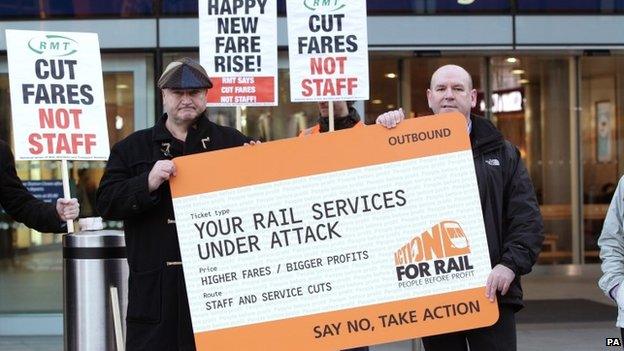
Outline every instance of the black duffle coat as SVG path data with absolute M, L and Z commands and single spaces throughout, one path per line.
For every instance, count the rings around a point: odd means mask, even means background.
M 217 125 L 209 121 L 205 112 L 200 116 L 189 130 L 185 143 L 175 139 L 165 127 L 166 114 L 153 127 L 135 132 L 114 146 L 98 190 L 96 202 L 97 210 L 104 219 L 123 220 L 130 272 L 129 279 L 126 344 L 128 351 L 145 350 L 195 350 L 192 328 L 182 268 L 177 262 L 181 261 L 170 190 L 168 182 L 163 183 L 156 191 L 148 193 L 148 174 L 157 161 L 185 155 L 240 146 L 250 140 L 235 129 Z M 211 178 L 207 173 L 206 180 Z

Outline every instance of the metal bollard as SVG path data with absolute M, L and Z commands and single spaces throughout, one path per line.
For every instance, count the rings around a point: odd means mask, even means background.
M 107 230 L 86 231 L 65 235 L 63 239 L 64 314 L 64 351 L 89 351 L 93 350 L 112 351 L 124 351 L 125 319 L 127 306 L 128 272 L 124 235 L 123 231 Z

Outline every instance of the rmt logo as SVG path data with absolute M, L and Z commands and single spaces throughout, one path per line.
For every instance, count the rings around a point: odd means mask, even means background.
M 328 12 L 332 12 L 337 11 L 343 9 L 346 5 L 343 0 L 304 0 L 304 6 L 310 10 L 315 11 L 320 10 L 324 10 Z

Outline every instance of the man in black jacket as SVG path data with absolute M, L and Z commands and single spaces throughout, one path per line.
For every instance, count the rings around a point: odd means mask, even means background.
M 31 194 L 27 190 L 17 175 L 14 159 L 13 155 L 9 147 L 4 141 L 0 140 L 0 206 L 15 220 L 22 223 L 31 228 L 41 232 L 49 232 L 58 233 L 66 231 L 66 221 L 73 220 L 78 217 L 79 209 L 79 205 L 77 199 L 65 199 L 61 198 L 57 200 L 56 205 L 44 202 L 36 198 Z
M 177 173 L 172 158 L 179 156 L 239 146 L 251 141 L 235 129 L 219 126 L 208 120 L 206 110 L 206 91 L 212 84 L 205 71 L 199 64 L 187 57 L 173 62 L 166 68 L 158 83 L 162 93 L 165 113 L 154 127 L 136 132 L 114 146 L 96 196 L 96 205 L 100 214 L 105 218 L 124 221 L 128 260 L 130 268 L 126 342 L 128 351 L 143 350 L 195 350 L 195 346 L 179 248 L 170 190 L 167 181 Z
M 493 268 L 487 280 L 485 294 L 492 302 L 497 296 L 500 316 L 496 323 L 489 327 L 423 338 L 424 347 L 429 351 L 438 351 L 467 350 L 466 341 L 472 350 L 516 350 L 515 313 L 523 307 L 520 276 L 530 272 L 537 259 L 543 239 L 543 223 L 531 180 L 520 156 L 518 149 L 506 140 L 490 121 L 470 114 L 471 109 L 476 106 L 477 93 L 473 86 L 469 73 L 459 66 L 449 65 L 440 68 L 433 74 L 427 94 L 429 106 L 435 114 L 447 112 L 460 112 L 466 117 L 467 127 L 470 137 L 490 257 Z

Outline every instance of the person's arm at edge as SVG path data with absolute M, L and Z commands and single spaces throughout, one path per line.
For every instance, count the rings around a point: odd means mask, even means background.
M 619 182 L 610 205 L 604 222 L 602 231 L 598 241 L 598 245 L 600 249 L 601 267 L 603 274 L 598 283 L 599 286 L 607 296 L 615 300 L 617 290 L 624 279 L 624 234 L 623 223 L 624 180 L 623 176 Z
M 0 180 L 0 203 L 6 212 L 14 219 L 37 231 L 44 232 L 60 233 L 66 231 L 66 224 L 61 219 L 54 204 L 46 203 L 34 197 L 25 187 L 17 175 L 13 155 L 7 144 L 3 142 L 0 146 L 0 165 L 1 169 Z

